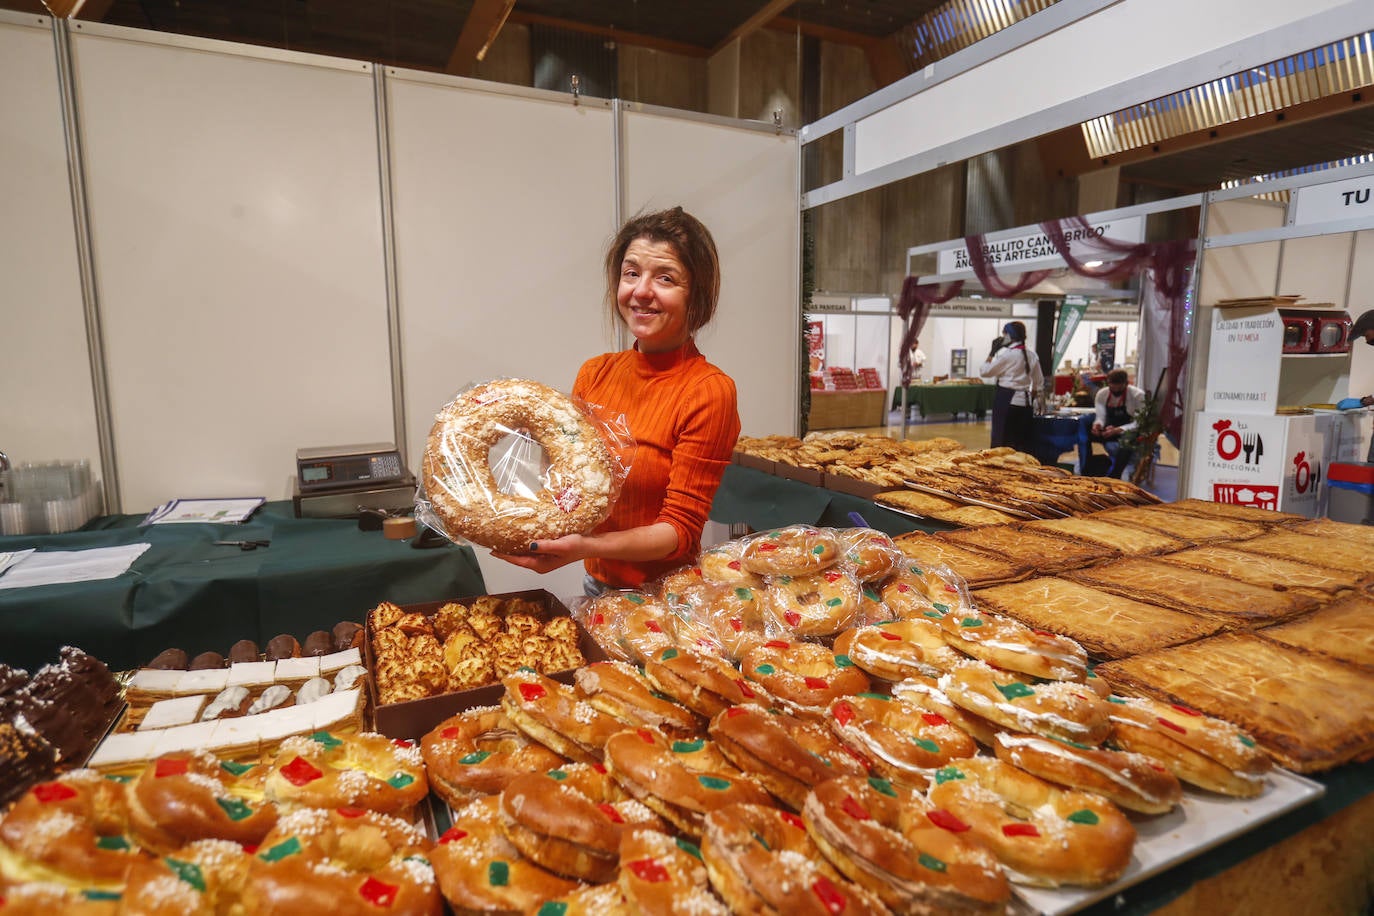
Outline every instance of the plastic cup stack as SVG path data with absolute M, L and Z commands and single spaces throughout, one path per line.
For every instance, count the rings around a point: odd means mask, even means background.
M 62 533 L 78 529 L 100 512 L 102 499 L 99 481 L 93 480 L 89 460 L 59 461 L 43 463 L 21 463 L 0 475 L 0 495 L 0 535 L 41 534 Z

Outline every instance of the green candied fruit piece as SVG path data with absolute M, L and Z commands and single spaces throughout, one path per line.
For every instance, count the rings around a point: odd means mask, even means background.
M 705 775 L 698 776 L 699 783 L 705 788 L 716 791 L 723 791 L 729 789 L 732 783 L 727 779 Z
M 488 864 L 488 881 L 490 886 L 495 887 L 504 887 L 509 884 L 510 874 L 510 867 L 508 863 L 504 861 L 494 861 Z
M 755 599 L 751 589 L 744 587 L 738 587 L 734 589 L 735 596 L 741 600 L 751 601 Z
M 194 863 L 167 857 L 163 861 L 176 875 L 181 880 L 203 894 L 206 890 L 206 885 L 204 876 L 199 866 Z
M 643 596 L 635 594 L 626 595 L 627 600 L 634 604 L 639 605 L 644 604 L 646 599 Z
M 398 772 L 386 781 L 394 789 L 402 789 L 407 787 L 415 782 L 415 777 L 402 772 Z
M 126 837 L 119 835 L 113 836 L 101 836 L 97 838 L 96 845 L 98 849 L 113 851 L 120 851 L 132 849 Z
M 547 775 L 551 778 L 557 781 L 561 781 L 568 778 L 566 771 L 559 769 L 555 769 L 547 772 Z
M 476 751 L 463 757 L 458 761 L 460 765 L 474 765 L 482 763 L 491 756 L 490 752 L 484 751 Z
M 674 648 L 670 648 L 663 651 L 660 656 L 660 661 L 668 661 L 677 658 L 679 654 L 678 650 Z
M 1111 695 L 1107 697 L 1107 701 L 1111 703 L 1122 705 L 1127 705 L 1126 700 L 1122 698 L 1115 695 Z
M 566 916 L 568 905 L 565 901 L 547 901 L 542 904 L 538 910 L 536 916 Z
M 858 696 L 856 697 L 869 699 L 880 700 L 886 702 L 890 702 L 892 698 L 890 696 L 883 694 L 866 692 L 855 695 Z
M 815 555 L 820 556 L 824 554 L 826 549 L 824 545 L 819 544 L 812 548 L 811 552 Z
M 890 781 L 876 777 L 868 777 L 868 783 L 873 789 L 886 796 L 896 798 L 898 794 Z
M 771 675 L 776 671 L 775 667 L 769 664 L 757 665 L 756 670 L 757 673 L 765 675 Z
M 220 767 L 232 775 L 237 777 L 242 775 L 253 767 L 253 765 L 231 761 L 220 761 Z
M 936 771 L 935 775 L 936 783 L 939 784 L 953 780 L 966 778 L 962 771 L 954 766 L 945 766 Z
M 881 597 L 879 592 L 871 586 L 864 586 L 862 590 L 863 595 L 869 600 L 876 603 L 881 601 Z
M 693 753 L 701 751 L 704 746 L 704 740 L 699 739 L 691 741 L 674 741 L 671 746 L 672 753 Z
M 767 842 L 763 836 L 756 832 L 751 831 L 751 834 L 756 841 L 767 851 L 771 851 L 771 847 Z
M 1030 687 L 1020 682 L 1013 682 L 1006 685 L 995 685 L 998 691 L 1008 700 L 1029 697 L 1034 695 L 1034 690 Z
M 854 667 L 854 664 L 851 658 L 846 654 L 838 654 L 834 656 L 834 663 L 837 668 L 845 668 Z
M 919 864 L 928 869 L 933 871 L 942 872 L 946 871 L 946 864 L 942 861 L 924 852 L 919 854 L 918 859 Z
M 329 750 L 335 749 L 343 744 L 342 740 L 325 731 L 319 731 L 310 735 L 309 738 Z
M 122 899 L 122 893 L 113 891 L 104 891 L 93 889 L 84 889 L 80 892 L 84 899 L 90 901 L 117 901 Z
M 267 862 L 276 862 L 289 856 L 301 853 L 302 849 L 299 839 L 294 836 L 287 840 L 274 846 L 267 850 L 259 853 L 259 857 Z
M 250 817 L 253 813 L 252 808 L 242 800 L 234 798 L 216 798 L 216 802 L 231 820 L 236 822 Z
M 946 604 L 937 602 L 932 602 L 932 605 L 935 609 L 941 615 L 947 614 L 950 610 L 950 606 Z
M 1253 739 L 1246 735 L 1242 734 L 1238 736 L 1238 740 L 1247 748 L 1254 748 L 1256 745 Z
M 909 740 L 916 746 L 929 753 L 940 753 L 940 748 L 937 742 L 927 739 L 913 737 Z
M 680 837 L 675 840 L 677 846 L 685 852 L 700 860 L 702 859 L 702 854 L 700 848 L 694 844 Z
M 836 607 L 843 604 L 843 599 L 838 597 L 830 599 L 828 599 L 825 603 L 826 606 L 831 607 Z
M 1067 820 L 1074 823 L 1088 825 L 1096 825 L 1100 822 L 1098 815 L 1092 811 L 1087 809 L 1081 809 L 1068 815 Z
M 968 628 L 984 627 L 985 621 L 976 617 L 965 617 L 960 620 L 960 627 Z

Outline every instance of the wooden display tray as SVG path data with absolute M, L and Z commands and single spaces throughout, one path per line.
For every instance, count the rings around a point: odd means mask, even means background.
M 498 705 L 506 689 L 499 681 L 490 685 L 398 703 L 384 704 L 379 703 L 375 676 L 376 664 L 372 649 L 372 634 L 370 614 L 366 621 L 366 636 L 364 646 L 364 662 L 367 668 L 367 688 L 373 709 L 375 730 L 391 738 L 418 739 L 443 720 L 467 708 Z M 488 596 L 474 595 L 400 606 L 404 612 L 419 612 L 431 618 L 443 605 L 450 603 L 468 604 L 477 598 L 522 599 L 542 604 L 541 623 L 559 616 L 571 617 L 568 607 L 546 590 L 536 589 Z M 587 664 L 608 659 L 608 655 L 583 627 L 575 622 L 578 635 L 578 646 Z M 564 684 L 572 684 L 576 668 L 545 674 Z

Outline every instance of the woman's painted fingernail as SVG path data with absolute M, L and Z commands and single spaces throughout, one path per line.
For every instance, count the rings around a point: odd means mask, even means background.
M 537 542 L 530 542 L 528 550 L 532 553 L 537 552 L 538 548 Z

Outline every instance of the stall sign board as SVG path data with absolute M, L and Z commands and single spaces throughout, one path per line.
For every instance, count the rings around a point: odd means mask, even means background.
M 1293 189 L 1288 221 L 1290 225 L 1308 225 L 1360 218 L 1367 219 L 1374 218 L 1374 176 L 1367 175 L 1359 177 Z
M 1034 227 L 1022 234 L 984 241 L 983 250 L 989 263 L 1001 271 L 1009 269 L 1020 271 L 1049 266 L 1065 266 L 1065 262 L 1042 229 Z M 1143 240 L 1144 216 L 1133 216 L 1090 225 L 1085 229 L 1072 228 L 1066 231 L 1069 252 L 1077 258 L 1110 260 L 1110 254 L 1104 256 L 1100 250 L 1090 246 L 1092 241 L 1101 238 L 1119 242 L 1137 244 Z M 940 275 L 972 271 L 967 244 L 938 251 L 937 268 Z
M 1213 309 L 1209 352 L 1208 386 L 1205 410 L 1216 412 L 1273 415 L 1278 405 L 1280 361 L 1276 356 L 1282 349 L 1283 325 L 1278 312 L 1270 308 Z
M 943 304 L 931 306 L 930 317 L 1010 317 L 1011 313 L 1010 303 L 1000 301 L 994 302 L 958 301 L 953 300 Z
M 1324 444 L 1313 416 L 1261 416 L 1232 412 L 1200 412 L 1197 418 L 1197 447 L 1193 449 L 1190 496 L 1211 501 L 1288 512 L 1314 517 L 1325 476 L 1321 466 Z

